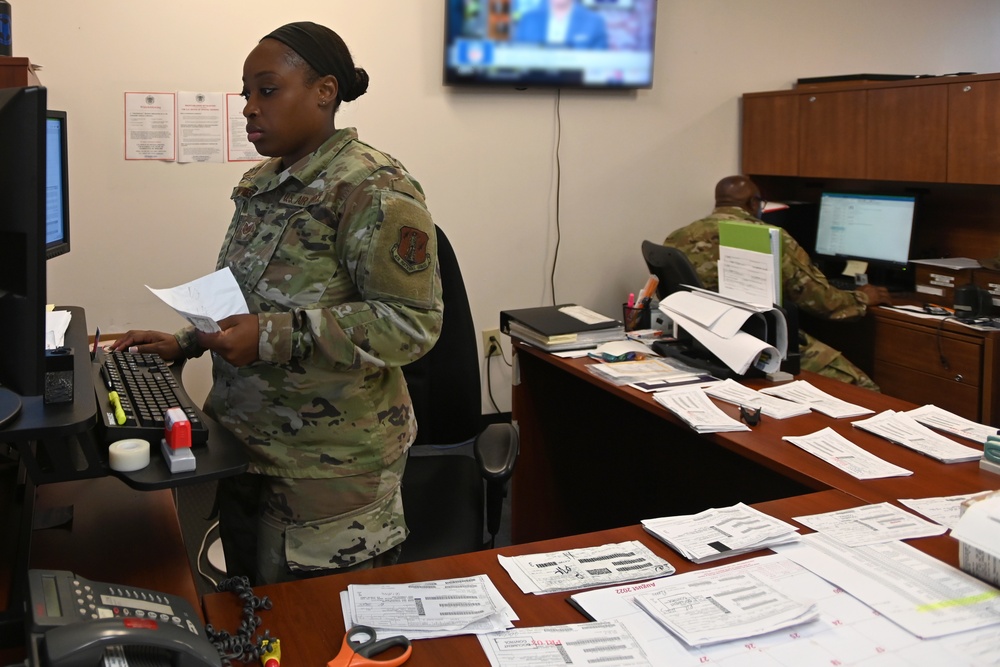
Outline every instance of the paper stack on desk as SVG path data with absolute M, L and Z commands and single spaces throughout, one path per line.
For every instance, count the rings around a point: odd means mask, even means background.
M 366 625 L 376 630 L 379 635 L 401 634 L 412 640 L 439 637 L 496 632 L 513 627 L 512 621 L 520 620 L 486 574 L 469 577 L 399 584 L 351 584 L 341 594 L 341 602 L 346 630 L 355 625 Z M 456 600 L 461 600 L 461 610 L 455 610 Z M 414 604 L 415 599 L 420 599 L 420 604 Z
M 698 433 L 705 433 L 743 431 L 750 430 L 748 426 L 730 417 L 711 401 L 701 388 L 693 387 L 688 387 L 657 392 L 653 394 L 653 398 L 662 405 L 673 412 L 687 424 Z
M 892 410 L 887 410 L 877 415 L 851 424 L 855 427 L 861 428 L 886 439 L 946 463 L 953 463 L 979 460 L 982 454 L 979 450 L 960 444 L 935 432 L 929 428 L 921 424 L 907 413 L 899 413 Z
M 849 418 L 874 413 L 871 409 L 844 401 L 818 389 L 807 381 L 799 380 L 788 383 L 761 389 L 761 393 L 779 397 L 787 400 L 809 406 L 813 410 L 820 412 L 834 418 Z
M 743 503 L 739 503 L 730 507 L 710 509 L 697 514 L 666 517 L 642 520 L 643 528 L 692 562 L 699 564 L 795 541 L 799 539 L 798 529 L 792 525 L 763 513 Z

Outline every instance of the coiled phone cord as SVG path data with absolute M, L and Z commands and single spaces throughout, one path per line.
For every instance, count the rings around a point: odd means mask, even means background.
M 209 640 L 217 649 L 224 665 L 228 667 L 234 661 L 247 663 L 258 661 L 263 654 L 270 651 L 275 642 L 267 629 L 262 635 L 254 636 L 263 621 L 256 613 L 259 609 L 270 610 L 273 602 L 266 596 L 258 597 L 254 594 L 247 577 L 239 576 L 223 580 L 216 586 L 219 592 L 230 591 L 237 595 L 243 603 L 243 619 L 235 635 L 224 630 L 216 631 L 211 624 L 206 625 L 206 633 Z

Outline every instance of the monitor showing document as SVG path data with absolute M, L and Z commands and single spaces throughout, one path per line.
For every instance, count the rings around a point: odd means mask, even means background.
M 904 265 L 908 262 L 915 206 L 915 196 L 903 196 L 867 194 L 823 193 L 821 197 L 815 249 L 817 255 L 847 259 L 856 259 L 894 265 Z

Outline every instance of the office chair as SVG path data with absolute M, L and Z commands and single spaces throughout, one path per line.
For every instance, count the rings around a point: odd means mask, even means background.
M 670 294 L 682 289 L 681 285 L 688 285 L 696 287 L 704 287 L 688 257 L 678 249 L 649 241 L 645 239 L 642 243 L 642 254 L 650 273 L 656 276 L 659 280 L 657 288 L 657 297 L 661 300 Z
M 519 438 L 510 423 L 493 424 L 481 431 L 481 391 L 476 333 L 466 290 L 456 255 L 444 232 L 437 227 L 438 254 L 443 288 L 444 316 L 441 334 L 436 344 L 425 356 L 403 368 L 418 424 L 418 433 L 407 462 L 402 483 L 404 511 L 410 534 L 403 546 L 400 563 L 479 550 L 492 545 L 500 525 L 503 502 L 519 449 Z M 484 513 L 490 538 L 488 544 L 484 539 Z M 465 453 L 469 441 L 473 442 L 474 457 Z

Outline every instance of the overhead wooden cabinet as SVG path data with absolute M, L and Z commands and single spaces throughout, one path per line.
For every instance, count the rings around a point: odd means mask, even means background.
M 938 182 L 945 182 L 947 175 L 948 127 L 948 91 L 946 86 L 908 86 L 893 88 L 867 90 L 867 158 L 865 177 L 869 179 Z
M 1000 184 L 1000 84 L 1000 74 L 990 74 L 880 82 L 839 83 L 827 89 L 820 87 L 743 94 L 742 118 L 742 172 L 755 175 L 969 184 Z
M 743 121 L 742 142 L 743 172 L 790 176 L 798 176 L 799 140 L 799 103 L 796 95 L 762 95 L 758 96 L 745 96 L 743 100 Z
M 954 183 L 1000 184 L 1000 108 L 1000 80 L 985 80 L 952 84 L 948 86 L 948 142 L 947 165 L 948 181 Z
M 800 119 L 799 142 L 799 175 L 810 177 L 841 178 L 865 178 L 867 103 L 866 91 L 843 91 L 838 92 L 805 94 L 799 96 Z

